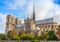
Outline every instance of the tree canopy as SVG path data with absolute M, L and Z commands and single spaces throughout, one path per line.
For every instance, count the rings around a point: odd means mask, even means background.
M 21 38 L 24 40 L 29 40 L 34 39 L 35 35 L 34 37 L 34 34 L 26 34 Z
M 53 33 L 55 32 L 51 30 L 51 31 L 48 32 L 48 40 L 58 40 L 57 36 Z
M 20 31 L 18 35 L 21 39 L 25 34 L 24 32 Z
M 9 38 L 13 38 L 17 36 L 17 33 L 14 31 L 9 31 L 7 34 L 8 39 Z
M 4 34 L 0 34 L 0 40 L 4 39 L 5 37 L 5 35 Z

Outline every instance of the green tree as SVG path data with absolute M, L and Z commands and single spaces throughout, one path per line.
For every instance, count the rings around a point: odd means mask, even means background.
M 18 41 L 16 42 L 20 42 L 20 37 L 18 36 L 16 36 L 11 39 L 16 40 Z
M 58 39 L 54 33 L 54 30 L 53 32 L 52 30 L 48 32 L 48 40 L 58 40 Z
M 34 34 L 26 34 L 21 38 L 24 40 L 30 40 L 34 39 L 35 35 L 34 37 Z
M 48 29 L 47 31 L 41 32 L 41 35 L 37 38 L 40 40 L 44 40 L 48 39 Z
M 44 40 L 45 39 L 45 35 L 43 31 L 40 36 L 37 38 L 40 40 Z
M 1 40 L 5 39 L 5 35 L 4 34 L 0 34 L 0 40 Z
M 25 34 L 25 33 L 21 31 L 21 33 L 20 31 L 18 35 L 21 39 Z
M 17 33 L 14 31 L 10 31 L 7 33 L 7 37 L 11 39 L 17 36 Z

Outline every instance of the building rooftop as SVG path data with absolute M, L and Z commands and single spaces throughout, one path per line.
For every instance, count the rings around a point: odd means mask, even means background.
M 46 23 L 53 22 L 53 18 L 50 18 L 46 19 L 38 20 L 37 19 L 36 24 L 41 24 Z
M 24 24 L 17 24 L 17 28 L 21 28 L 24 27 Z

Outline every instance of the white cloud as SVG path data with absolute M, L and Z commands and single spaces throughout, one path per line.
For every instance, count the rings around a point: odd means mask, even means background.
M 34 3 L 35 10 L 36 16 L 37 21 L 38 19 L 42 19 L 46 16 L 48 11 L 52 8 L 53 4 L 52 1 L 48 0 L 50 1 L 46 0 L 36 0 L 38 1 L 35 0 Z M 31 5 L 28 5 L 27 11 L 29 15 L 30 13 L 30 16 L 33 12 L 33 3 L 29 4 Z
M 60 14 L 60 6 L 59 5 L 55 5 L 54 9 L 55 7 L 55 12 L 56 14 Z
M 22 7 L 25 6 L 27 0 L 12 0 L 10 1 L 5 1 L 5 3 L 9 8 L 10 9 L 14 10 Z
M 9 8 L 10 9 L 14 10 L 22 7 L 26 5 L 27 5 L 26 8 L 27 6 L 26 13 L 27 14 L 29 14 L 31 16 L 33 13 L 33 1 L 34 3 L 35 10 L 36 16 L 37 21 L 38 20 L 51 17 L 55 15 L 56 15 L 60 14 L 60 6 L 59 5 L 54 3 L 54 0 L 29 0 L 27 3 L 27 0 L 12 0 L 11 2 L 9 1 L 5 2 L 5 3 Z M 0 28 L 2 28 L 2 27 L 5 28 L 6 19 L 5 21 L 6 15 L 3 15 L 1 12 L 0 14 L 0 21 L 1 19 L 0 24 Z M 2 32 L 1 29 L 0 30 L 0 32 Z M 55 1 L 56 1 L 57 0 L 55 0 Z M 2 21 L 2 22 L 1 23 L 1 21 Z
M 37 20 L 46 18 L 50 17 L 54 16 L 52 15 L 60 14 L 60 6 L 59 5 L 54 3 L 54 1 L 58 1 L 56 0 L 27 0 L 29 1 L 25 0 L 13 0 L 9 1 L 5 2 L 5 3 L 9 8 L 10 9 L 14 10 L 22 7 L 26 5 L 27 9 L 26 10 L 26 14 L 29 14 L 31 17 L 33 10 L 33 1 L 35 5 L 35 7 L 36 18 Z
M 60 6 L 59 5 L 54 3 L 54 1 L 57 1 L 55 0 L 34 0 L 35 6 L 36 19 L 37 20 L 38 20 L 51 17 L 55 15 L 56 15 L 60 14 Z M 32 13 L 33 8 L 32 7 L 33 3 L 32 3 L 28 5 L 27 11 L 30 16 Z
M 53 4 L 51 0 L 42 0 L 35 2 L 37 3 L 36 6 L 36 12 L 37 18 L 36 16 L 37 20 L 40 19 L 46 18 L 44 17 L 48 14 L 50 13 L 48 13 L 51 8 L 52 8 Z
M 31 16 L 33 13 L 33 3 L 30 3 L 27 7 L 27 8 L 26 12 L 28 16 Z
M 5 26 L 6 22 L 6 13 L 5 15 L 1 13 L 0 14 L 0 33 L 4 33 L 5 29 L 5 28 L 6 24 Z

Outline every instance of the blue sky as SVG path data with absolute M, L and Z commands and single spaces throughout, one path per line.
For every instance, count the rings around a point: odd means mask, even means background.
M 59 15 L 60 13 L 60 0 L 0 0 L 0 33 L 4 33 L 5 29 L 6 17 L 7 16 L 5 15 L 12 14 L 16 17 L 21 18 L 23 20 L 25 16 L 29 15 L 29 17 L 31 17 L 33 10 L 33 2 L 34 4 L 36 16 L 36 20 L 38 20 L 51 17 L 55 15 Z

